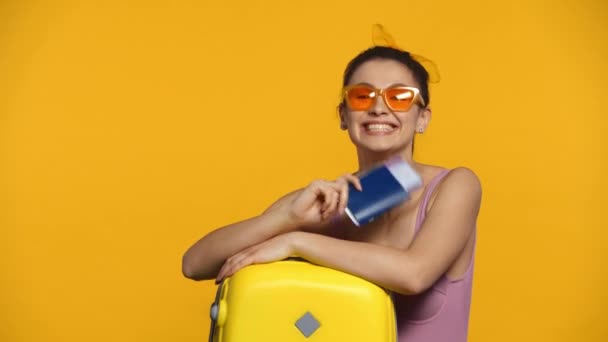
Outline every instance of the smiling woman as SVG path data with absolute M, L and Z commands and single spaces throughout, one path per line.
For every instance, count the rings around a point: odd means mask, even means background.
M 411 342 L 466 341 L 471 293 L 476 222 L 481 200 L 481 188 L 477 176 L 467 168 L 448 169 L 419 163 L 413 160 L 414 135 L 423 133 L 430 122 L 431 114 L 427 70 L 407 52 L 391 47 L 377 46 L 362 52 L 349 63 L 344 74 L 342 103 L 338 107 L 342 129 L 347 131 L 356 149 L 360 173 L 397 155 L 412 165 L 422 177 L 424 187 L 412 193 L 410 199 L 363 228 L 358 228 L 345 218 L 344 211 L 348 198 L 348 183 L 360 189 L 361 185 L 356 174 L 347 174 L 335 180 L 315 180 L 306 187 L 285 195 L 260 215 L 213 231 L 194 244 L 183 256 L 183 272 L 186 277 L 199 280 L 216 278 L 219 282 L 247 265 L 277 261 L 296 255 L 314 263 L 347 272 L 378 284 L 393 291 L 397 313 L 399 340 Z

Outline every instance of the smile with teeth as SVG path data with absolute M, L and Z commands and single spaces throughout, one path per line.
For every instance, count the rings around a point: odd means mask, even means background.
M 369 124 L 365 124 L 364 126 L 366 130 L 366 131 L 373 132 L 391 132 L 395 130 L 395 126 L 389 124 L 379 123 L 371 123 Z

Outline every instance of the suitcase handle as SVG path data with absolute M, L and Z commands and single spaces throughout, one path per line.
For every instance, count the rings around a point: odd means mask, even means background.
M 211 327 L 208 341 L 213 342 L 213 336 L 214 336 L 218 321 L 219 315 L 220 303 L 220 299 L 221 291 L 223 283 L 223 279 L 218 285 L 218 289 L 217 290 L 215 299 L 210 308 Z

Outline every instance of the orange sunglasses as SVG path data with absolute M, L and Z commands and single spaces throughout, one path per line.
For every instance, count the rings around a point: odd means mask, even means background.
M 376 101 L 377 97 L 381 96 L 388 108 L 394 111 L 408 111 L 417 100 L 424 107 L 425 103 L 420 94 L 419 89 L 413 87 L 401 86 L 396 86 L 383 89 L 379 89 L 366 85 L 359 84 L 345 87 L 343 91 L 343 97 L 350 109 L 356 111 L 364 111 L 369 110 Z

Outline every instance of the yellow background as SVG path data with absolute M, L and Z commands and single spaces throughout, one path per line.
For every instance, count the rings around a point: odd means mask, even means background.
M 608 5 L 604 0 L 487 2 L 482 0 L 385 1 L 96 1 L 2 1 L 0 14 L 0 341 L 203 341 L 208 333 L 208 308 L 215 290 L 211 282 L 195 283 L 180 276 L 181 255 L 190 244 L 213 228 L 257 214 L 279 196 L 318 177 L 331 178 L 356 168 L 355 154 L 345 133 L 340 130 L 335 110 L 343 67 L 357 52 L 370 46 L 370 28 L 374 22 L 383 22 L 402 47 L 433 59 L 440 67 L 443 81 L 432 88 L 433 119 L 428 132 L 417 141 L 416 157 L 421 161 L 452 167 L 466 164 L 481 177 L 485 193 L 480 217 L 470 341 L 603 341 L 607 340 L 608 222 L 606 211 L 607 181 Z

